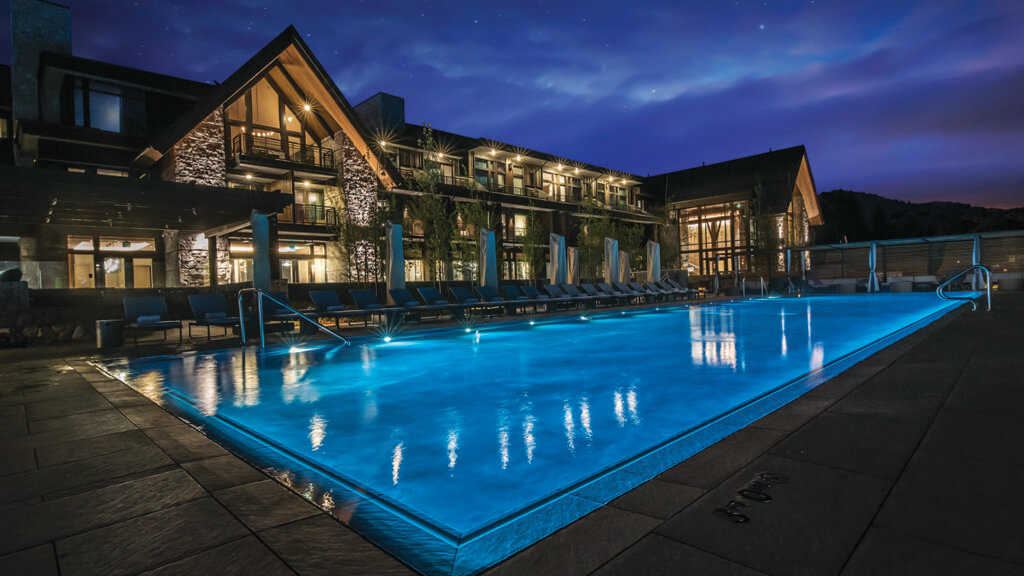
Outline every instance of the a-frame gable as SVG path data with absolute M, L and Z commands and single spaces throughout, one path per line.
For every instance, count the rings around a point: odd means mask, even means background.
M 377 176 L 385 187 L 394 188 L 400 179 L 390 162 L 376 153 L 368 132 L 353 109 L 293 26 L 289 26 L 228 78 L 168 129 L 155 138 L 145 150 L 136 157 L 136 164 L 144 169 L 156 162 L 192 130 L 219 108 L 231 102 L 261 78 L 267 78 L 290 106 L 297 107 L 310 114 L 311 122 L 334 134 L 340 130 L 345 134 L 360 153 L 375 170 Z

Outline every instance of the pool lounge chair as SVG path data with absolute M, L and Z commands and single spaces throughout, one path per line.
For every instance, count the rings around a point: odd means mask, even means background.
M 422 301 L 430 305 L 437 306 L 441 306 L 448 310 L 452 315 L 452 319 L 461 319 L 463 316 L 463 311 L 468 306 L 458 303 L 454 303 L 443 297 L 438 289 L 432 286 L 418 288 L 417 291 Z
M 693 299 L 699 293 L 691 289 L 670 278 L 665 280 L 665 283 L 670 286 L 674 287 L 679 290 L 684 291 L 688 299 Z
M 613 282 L 612 287 L 617 291 L 628 296 L 632 296 L 637 303 L 649 301 L 653 296 L 649 294 L 638 292 L 621 282 Z
M 550 301 L 550 296 L 540 293 L 537 288 L 531 285 L 525 285 L 520 288 L 524 294 L 533 300 L 544 301 Z
M 404 307 L 388 307 L 378 301 L 375 291 L 367 289 L 353 289 L 348 291 L 350 297 L 357 308 L 364 311 L 369 316 L 376 315 L 386 319 L 390 323 L 393 318 L 403 316 L 405 312 Z
M 482 302 L 504 302 L 504 297 L 498 294 L 498 292 L 496 288 L 489 286 L 477 286 L 473 288 Z
M 340 328 L 340 319 L 344 318 L 348 319 L 361 317 L 365 319 L 368 315 L 367 311 L 361 310 L 349 309 L 342 303 L 340 297 L 336 291 L 332 290 L 310 290 L 307 295 L 314 307 L 317 318 L 334 318 L 336 328 Z
M 482 310 L 486 309 L 494 311 L 500 314 L 504 309 L 501 302 L 483 302 L 478 296 L 474 296 L 468 287 L 452 286 L 448 290 L 457 303 L 462 305 L 467 308 Z
M 405 308 L 407 312 L 415 315 L 417 319 L 421 319 L 426 314 L 431 314 L 435 316 L 440 316 L 442 312 L 449 311 L 449 304 L 424 304 L 417 299 L 409 289 L 393 289 L 389 290 L 390 297 L 395 301 L 396 305 Z
M 675 299 L 677 300 L 686 298 L 688 291 L 685 289 L 678 289 L 661 280 L 650 283 L 660 288 Z
M 595 307 L 597 298 L 591 295 L 582 292 L 574 285 L 568 283 L 564 283 L 560 285 L 561 290 L 572 298 L 582 303 L 591 308 Z
M 634 281 L 625 284 L 635 292 L 645 295 L 646 298 L 656 300 L 654 301 L 663 300 L 666 298 L 666 294 L 659 289 L 653 289 Z
M 558 305 L 572 306 L 577 309 L 582 302 L 580 299 L 571 298 L 571 296 L 564 292 L 557 286 L 549 284 L 542 284 L 541 289 L 550 297 L 549 301 L 555 303 L 557 309 Z
M 188 325 L 188 332 L 190 339 L 194 338 L 190 329 L 194 326 L 205 326 L 207 330 L 208 341 L 212 340 L 211 327 L 221 327 L 224 331 L 224 336 L 228 336 L 228 329 L 240 324 L 239 317 L 229 315 L 226 298 L 223 294 L 208 293 L 204 294 L 194 294 L 187 296 L 193 316 L 194 321 Z
M 596 288 L 593 284 L 583 283 L 580 286 L 586 294 L 594 297 L 594 302 L 599 305 L 602 302 L 607 303 L 611 302 L 611 305 L 619 305 L 623 300 L 617 296 L 606 294 Z
M 532 298 L 520 290 L 520 288 L 514 285 L 502 285 L 501 289 L 506 301 L 513 305 L 518 312 L 528 306 L 533 308 L 535 313 L 538 309 L 538 305 L 543 304 L 546 306 L 550 299 L 547 298 L 543 299 Z
M 598 290 L 605 295 L 615 298 L 619 303 L 628 304 L 634 300 L 634 296 L 617 291 L 608 283 L 598 283 L 596 286 Z
M 134 342 L 137 346 L 138 331 L 161 331 L 166 342 L 166 331 L 177 328 L 179 332 L 179 345 L 182 341 L 182 322 L 175 320 L 170 321 L 165 300 L 162 296 L 139 296 L 137 297 L 126 297 L 122 300 L 125 315 L 126 327 L 133 330 Z

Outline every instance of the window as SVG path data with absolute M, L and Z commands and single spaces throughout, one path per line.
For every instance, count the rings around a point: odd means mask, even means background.
M 4 139 L 9 138 L 9 133 L 8 122 L 7 118 L 0 118 L 0 139 Z
M 72 98 L 73 102 L 72 111 L 74 125 L 94 128 L 111 132 L 122 132 L 122 116 L 125 98 L 121 88 L 114 85 L 81 78 L 72 78 Z
M 109 176 L 122 177 L 128 177 L 129 175 L 127 171 L 116 170 L 102 169 L 97 169 L 97 175 Z

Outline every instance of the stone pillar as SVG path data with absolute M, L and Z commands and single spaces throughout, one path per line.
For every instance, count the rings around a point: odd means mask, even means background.
M 209 278 L 209 285 L 212 287 L 219 285 L 219 261 L 217 245 L 217 237 L 212 236 L 207 238 L 207 246 L 209 266 L 210 273 Z

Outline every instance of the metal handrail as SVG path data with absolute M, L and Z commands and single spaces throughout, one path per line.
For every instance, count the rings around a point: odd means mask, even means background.
M 350 344 L 345 338 L 305 315 L 288 305 L 281 302 L 264 291 L 256 288 L 242 288 L 238 294 L 238 303 L 240 323 L 241 340 L 244 347 L 246 341 L 243 302 L 244 295 L 248 293 L 255 293 L 257 296 L 257 310 L 261 349 L 265 348 L 265 339 L 263 315 L 263 298 L 266 298 L 278 305 L 288 310 L 300 318 L 312 324 L 320 330 L 340 340 L 346 345 Z
M 977 310 L 977 305 L 973 298 L 954 297 L 944 294 L 943 290 L 959 278 L 972 271 L 980 271 L 984 272 L 987 301 L 986 311 L 991 311 L 991 272 L 986 266 L 978 264 L 970 267 L 959 272 L 936 288 L 936 293 L 938 297 L 944 300 L 969 300 L 972 306 L 972 311 Z
M 760 283 L 761 297 L 763 298 L 767 297 L 769 291 L 766 283 L 763 276 L 761 276 L 760 279 Z

